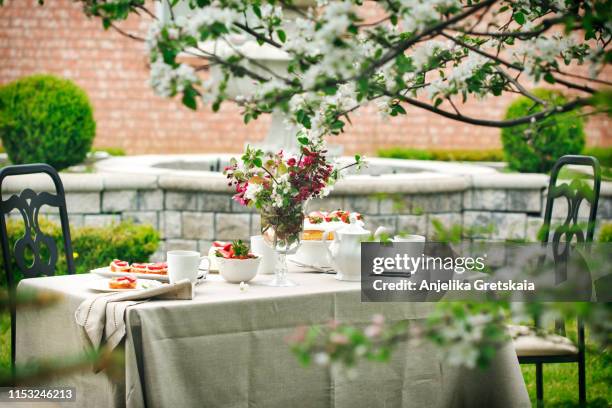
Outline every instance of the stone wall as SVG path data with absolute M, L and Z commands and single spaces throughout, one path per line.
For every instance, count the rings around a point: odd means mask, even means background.
M 462 225 L 476 238 L 534 240 L 541 225 L 546 197 L 547 177 L 542 175 L 518 175 L 496 174 L 477 178 L 463 177 L 450 177 L 442 180 L 403 180 L 394 186 L 380 182 L 372 185 L 351 180 L 340 180 L 334 193 L 325 199 L 309 203 L 308 210 L 319 209 L 330 210 L 341 208 L 361 212 L 365 217 L 368 229 L 374 231 L 380 224 L 398 232 L 426 234 L 430 237 L 435 233 L 432 220 L 437 219 L 445 226 Z M 167 249 L 182 249 L 207 251 L 213 240 L 247 239 L 259 232 L 260 219 L 258 214 L 235 203 L 222 177 L 209 179 L 194 176 L 107 174 L 62 174 L 71 226 L 93 225 L 98 226 L 129 219 L 137 223 L 151 224 L 161 232 L 163 242 L 155 258 L 160 258 Z M 47 180 L 37 176 L 9 178 L 5 183 L 6 191 L 18 191 L 30 185 L 36 192 L 50 187 Z M 598 213 L 598 230 L 603 223 L 612 221 L 612 184 L 603 183 Z M 553 216 L 560 223 L 565 203 L 556 200 Z M 588 217 L 588 208 L 584 205 L 579 215 Z M 43 212 L 51 219 L 58 217 L 43 208 Z

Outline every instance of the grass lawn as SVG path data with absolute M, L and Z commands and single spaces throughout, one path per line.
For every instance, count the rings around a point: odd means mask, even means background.
M 588 344 L 586 374 L 587 372 L 587 397 L 589 402 L 588 407 L 612 407 L 612 353 L 608 351 L 603 351 L 597 348 L 592 344 Z M 544 394 L 546 407 L 578 407 L 577 364 L 567 364 L 548 364 L 544 366 Z M 0 366 L 3 371 L 8 369 L 10 360 L 10 327 L 8 315 L 4 314 L 0 318 Z M 535 365 L 523 365 L 521 367 L 532 403 L 535 407 L 536 396 L 535 383 Z
M 578 364 L 564 363 L 562 364 L 544 364 L 544 399 L 546 407 L 578 407 Z M 590 345 L 587 351 L 586 373 L 587 377 L 587 397 L 590 407 L 610 407 L 612 403 L 612 358 L 610 351 L 601 351 Z M 536 388 L 535 365 L 521 365 L 522 371 L 532 403 L 535 407 L 536 397 Z

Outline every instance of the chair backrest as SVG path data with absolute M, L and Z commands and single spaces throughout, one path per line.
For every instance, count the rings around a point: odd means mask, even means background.
M 46 164 L 10 165 L 0 169 L 0 229 L 4 266 L 9 290 L 13 290 L 16 284 L 11 260 L 14 255 L 16 265 L 26 278 L 37 277 L 43 275 L 54 275 L 58 258 L 58 253 L 56 243 L 53 238 L 46 235 L 41 231 L 38 218 L 41 207 L 45 205 L 58 208 L 60 217 L 67 268 L 69 274 L 75 274 L 74 263 L 64 189 L 62 182 L 56 170 Z M 44 192 L 37 193 L 29 188 L 24 189 L 21 193 L 12 195 L 5 200 L 3 185 L 6 177 L 38 173 L 47 174 L 51 179 L 55 187 L 55 194 Z M 12 210 L 18 210 L 23 219 L 25 228 L 24 235 L 16 240 L 11 256 L 6 217 Z M 42 248 L 47 248 L 49 259 L 43 259 Z M 26 254 L 28 250 L 32 253 L 33 261 L 26 260 Z
M 544 245 L 548 245 L 551 231 L 553 235 L 550 243 L 555 263 L 556 274 L 555 279 L 557 285 L 567 280 L 567 268 L 570 257 L 571 243 L 574 237 L 579 244 L 589 243 L 593 241 L 601 181 L 601 171 L 599 163 L 596 158 L 589 156 L 567 155 L 560 158 L 555 164 L 551 172 L 546 203 L 541 241 Z M 591 166 L 593 174 L 593 186 L 591 187 L 582 178 L 575 178 L 568 182 L 564 181 L 557 185 L 559 174 L 563 167 L 568 165 Z M 567 212 L 562 215 L 563 222 L 557 225 L 551 226 L 554 204 L 556 199 L 565 199 Z M 589 216 L 585 231 L 583 229 L 584 223 L 579 219 L 580 207 L 586 201 L 590 206 Z
M 567 211 L 564 222 L 554 229 L 552 243 L 558 243 L 563 236 L 569 242 L 575 236 L 579 242 L 592 242 L 594 233 L 601 181 L 601 171 L 599 163 L 595 157 L 574 155 L 567 155 L 560 158 L 555 164 L 551 172 L 544 218 L 544 233 L 541 239 L 543 243 L 548 243 L 554 200 L 563 197 L 567 202 Z M 593 173 L 593 188 L 576 179 L 569 183 L 565 182 L 557 185 L 557 179 L 562 168 L 567 165 L 579 165 L 592 167 Z M 580 207 L 585 200 L 590 204 L 590 210 L 586 233 L 582 229 L 578 219 Z

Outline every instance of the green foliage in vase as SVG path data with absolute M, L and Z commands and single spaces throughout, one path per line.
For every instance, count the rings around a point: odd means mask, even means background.
M 48 75 L 35 75 L 14 81 L 0 88 L 0 136 L 4 147 L 11 161 L 16 164 L 45 162 L 51 165 L 59 171 L 84 160 L 91 147 L 95 135 L 96 125 L 91 104 L 85 92 L 71 81 Z
M 579 111 L 570 111 L 565 113 L 554 115 L 537 122 L 502 129 L 502 141 L 506 160 L 510 169 L 522 172 L 548 172 L 561 156 L 569 154 L 581 154 L 585 144 L 584 124 Z M 540 112 L 545 108 L 526 97 L 520 97 L 509 106 L 506 115 L 507 120 Z M 547 102 L 549 106 L 560 106 L 566 103 L 567 99 L 558 91 L 543 89 L 537 89 L 532 92 L 538 98 Z

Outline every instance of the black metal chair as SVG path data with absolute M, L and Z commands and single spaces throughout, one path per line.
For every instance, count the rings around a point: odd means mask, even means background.
M 564 280 L 566 271 L 558 265 L 567 265 L 570 255 L 570 242 L 575 238 L 578 243 L 589 243 L 593 240 L 601 180 L 601 173 L 600 166 L 596 158 L 587 156 L 566 155 L 560 158 L 555 164 L 552 170 L 549 184 L 541 240 L 542 244 L 552 245 L 554 259 L 557 266 L 557 272 L 556 279 L 558 284 Z M 543 364 L 552 363 L 578 363 L 579 404 L 584 405 L 586 401 L 585 356 L 585 330 L 582 320 L 577 318 L 577 344 L 575 345 L 565 337 L 565 323 L 561 321 L 555 322 L 556 335 L 543 339 L 535 336 L 531 339 L 522 337 L 520 342 L 515 341 L 515 347 L 520 364 L 536 364 L 536 390 L 538 407 L 543 405 Z M 577 184 L 563 182 L 557 186 L 557 180 L 561 169 L 567 165 L 580 165 L 593 167 L 593 188 L 580 188 Z M 554 200 L 558 198 L 565 198 L 567 202 L 567 212 L 564 221 L 561 225 L 553 226 L 552 242 L 549 241 Z M 590 205 L 590 212 L 585 234 L 579 222 L 578 216 L 581 204 L 586 200 Z M 564 237 L 564 243 L 560 242 Z
M 45 205 L 58 208 L 60 217 L 67 268 L 68 274 L 75 274 L 74 263 L 64 189 L 62 182 L 56 170 L 47 164 L 29 164 L 23 165 L 6 166 L 0 170 L 0 228 L 3 260 L 9 294 L 9 303 L 11 319 L 11 362 L 13 370 L 15 365 L 16 317 L 16 280 L 11 261 L 14 257 L 15 263 L 25 278 L 38 277 L 44 275 L 50 276 L 54 275 L 58 258 L 58 253 L 56 243 L 53 238 L 46 235 L 41 231 L 38 218 L 41 207 Z M 55 187 L 55 194 L 44 192 L 37 193 L 27 187 L 21 193 L 11 195 L 8 199 L 4 199 L 3 183 L 6 177 L 39 173 L 46 174 L 51 178 Z M 12 256 L 9 241 L 6 216 L 13 210 L 18 210 L 23 219 L 25 227 L 24 236 L 18 238 L 13 247 Z M 26 253 L 29 249 L 33 260 L 26 259 Z M 47 251 L 44 255 L 48 254 L 48 260 L 43 259 L 43 248 Z

